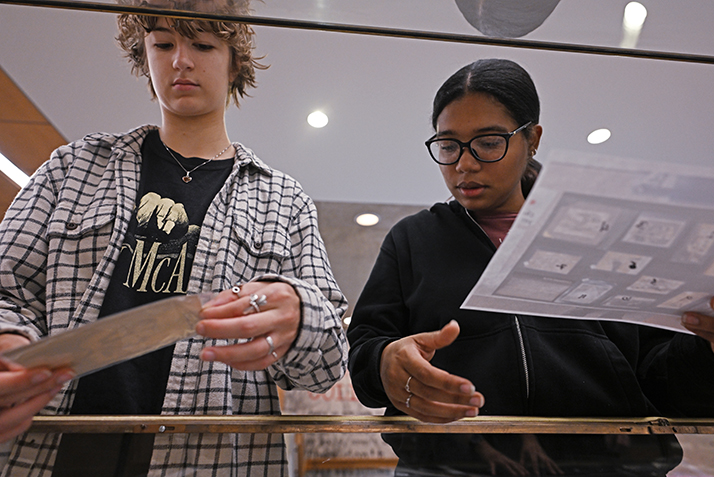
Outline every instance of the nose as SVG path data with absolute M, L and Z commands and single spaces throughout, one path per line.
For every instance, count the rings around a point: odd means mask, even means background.
M 191 69 L 194 65 L 190 53 L 190 49 L 184 45 L 179 42 L 174 50 L 173 67 L 178 70 Z
M 475 158 L 470 149 L 471 148 L 465 147 L 459 160 L 455 165 L 457 172 L 477 171 L 481 169 L 483 164 Z

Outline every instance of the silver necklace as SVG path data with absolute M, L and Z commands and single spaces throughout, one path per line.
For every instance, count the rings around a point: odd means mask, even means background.
M 206 164 L 216 159 L 226 152 L 232 145 L 231 143 L 223 150 L 217 154 L 213 157 L 209 159 L 190 170 L 187 170 L 168 147 L 161 141 L 167 151 L 185 173 L 182 179 L 184 183 L 188 183 L 192 181 L 190 174 Z
M 471 212 L 467 209 L 464 206 L 464 209 L 467 215 L 471 220 L 474 223 L 482 230 L 484 229 L 481 226 L 471 214 Z M 485 231 L 484 232 L 485 234 Z

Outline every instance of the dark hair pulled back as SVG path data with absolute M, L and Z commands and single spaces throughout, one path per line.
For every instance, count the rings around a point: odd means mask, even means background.
M 437 92 L 433 103 L 432 118 L 432 126 L 436 130 L 438 117 L 446 106 L 470 93 L 484 93 L 490 95 L 502 104 L 517 124 L 521 125 L 531 121 L 531 125 L 538 125 L 540 112 L 540 103 L 536 88 L 528 72 L 515 62 L 504 59 L 481 59 L 460 69 L 444 82 Z M 521 180 L 521 184 L 524 196 L 528 195 L 541 168 L 541 164 L 531 156 L 529 158 L 525 173 Z M 524 131 L 525 136 L 530 138 L 531 131 L 530 127 Z

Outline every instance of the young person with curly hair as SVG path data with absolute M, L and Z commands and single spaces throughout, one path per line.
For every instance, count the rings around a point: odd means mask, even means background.
M 346 342 L 340 321 L 347 304 L 334 279 L 318 229 L 315 205 L 294 179 L 264 164 L 250 149 L 228 137 L 225 120 L 226 107 L 255 85 L 255 69 L 259 67 L 252 55 L 254 33 L 248 25 L 217 21 L 193 21 L 150 16 L 120 15 L 118 39 L 138 75 L 145 76 L 161 111 L 161 126 L 146 125 L 122 134 L 95 133 L 56 150 L 17 196 L 0 226 L 0 349 L 6 350 L 69 330 L 117 312 L 174 295 L 212 293 L 216 295 L 203 309 L 196 337 L 75 380 L 71 370 L 27 370 L 7 365 L 0 373 L 1 435 L 6 440 L 28 428 L 33 414 L 211 415 L 280 414 L 277 387 L 324 392 L 343 376 L 346 366 Z M 32 469 L 32 475 L 287 475 L 285 446 L 281 434 L 152 434 L 100 435 L 22 433 L 16 439 L 3 475 L 18 475 Z M 235 13 L 245 13 L 246 4 L 220 4 Z M 214 2 L 189 2 L 200 8 Z

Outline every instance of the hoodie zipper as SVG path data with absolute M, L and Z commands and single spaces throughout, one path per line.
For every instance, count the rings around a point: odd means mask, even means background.
M 517 315 L 514 315 L 515 324 L 518 336 L 520 348 L 522 362 L 525 375 L 526 393 L 526 398 L 529 399 L 530 393 L 530 387 L 529 370 L 527 360 L 525 347 L 523 335 L 521 328 L 520 322 Z
M 525 378 L 526 392 L 526 399 L 528 400 L 530 396 L 530 384 L 529 371 L 526 353 L 523 334 L 518 316 L 514 314 L 514 320 L 519 342 L 521 357 Z M 483 228 L 470 213 L 465 207 L 464 211 L 469 218 L 481 231 L 486 237 L 490 239 Z

